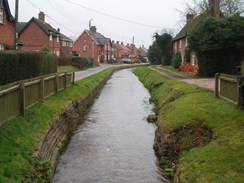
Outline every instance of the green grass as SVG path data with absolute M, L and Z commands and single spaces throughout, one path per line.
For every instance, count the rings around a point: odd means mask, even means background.
M 84 69 L 79 69 L 73 66 L 58 66 L 58 70 L 63 71 L 74 72 L 79 71 Z
M 177 79 L 183 79 L 186 77 L 182 77 L 171 72 L 163 70 L 161 67 L 153 66 L 152 65 L 153 68 L 158 70 L 159 71 L 164 73 Z M 169 67 L 168 65 L 167 67 Z
M 183 74 L 183 72 L 179 71 L 179 70 L 174 68 L 171 66 L 166 66 L 160 65 L 162 68 L 167 69 L 174 72 L 181 73 Z
M 55 95 L 38 104 L 26 111 L 26 116 L 24 117 L 19 116 L 8 122 L 0 128 L 0 183 L 19 183 L 24 181 L 27 177 L 34 176 L 35 182 L 47 182 L 45 176 L 48 176 L 48 167 L 48 163 L 34 159 L 32 153 L 38 150 L 39 143 L 42 139 L 45 132 L 49 129 L 52 124 L 62 113 L 71 101 L 80 101 L 84 99 L 106 76 L 111 73 L 114 68 L 111 68 L 77 82 L 61 92 L 57 95 Z M 35 169 L 47 170 L 47 175 L 40 172 L 36 172 Z
M 242 183 L 244 179 L 244 112 L 240 110 L 233 104 L 221 99 L 215 98 L 213 93 L 200 89 L 194 85 L 189 85 L 182 82 L 166 79 L 148 68 L 137 68 L 134 72 L 151 92 L 153 101 L 157 102 L 158 117 L 159 121 L 167 131 L 171 132 L 180 129 L 184 129 L 183 127 L 200 122 L 214 133 L 211 142 L 204 146 L 198 147 L 192 147 L 180 152 L 179 163 L 176 168 L 177 176 L 182 183 Z M 189 133 L 189 139 L 186 135 L 184 138 L 189 141 L 190 137 L 198 138 L 190 135 Z M 184 149 L 184 142 L 183 145 L 182 149 Z M 178 140 L 184 140 L 183 138 Z

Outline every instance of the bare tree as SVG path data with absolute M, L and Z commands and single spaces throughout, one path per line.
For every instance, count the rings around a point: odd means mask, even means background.
M 220 7 L 221 13 L 225 16 L 223 17 L 228 17 L 237 13 L 239 14 L 243 14 L 244 12 L 244 0 L 221 0 L 220 3 Z M 207 0 L 190 0 L 184 2 L 185 7 L 183 11 L 179 11 L 181 15 L 185 17 L 185 15 L 189 13 L 191 14 L 198 15 L 209 8 L 209 1 Z

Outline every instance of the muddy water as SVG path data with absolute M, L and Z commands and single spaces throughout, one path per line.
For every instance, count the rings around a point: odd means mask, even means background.
M 152 148 L 154 139 L 155 126 L 146 122 L 147 115 L 151 113 L 152 107 L 148 101 L 150 97 L 149 93 L 138 80 L 136 76 L 132 73 L 130 69 L 115 72 L 112 77 L 105 86 L 100 95 L 94 104 L 86 118 L 85 123 L 78 128 L 72 138 L 66 150 L 61 157 L 54 177 L 54 183 L 151 183 L 168 182 L 158 174 L 157 159 Z

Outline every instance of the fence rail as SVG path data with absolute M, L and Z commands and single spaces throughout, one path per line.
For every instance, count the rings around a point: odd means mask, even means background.
M 218 97 L 225 99 L 233 103 L 234 103 L 240 107 L 244 107 L 244 77 L 242 76 L 238 76 L 223 74 L 217 73 L 215 76 L 215 96 Z
M 67 72 L 63 73 L 57 73 L 29 79 L 1 86 L 0 87 L 0 127 L 7 121 L 18 115 L 25 115 L 25 110 L 31 107 L 37 103 L 54 94 L 58 92 L 71 85 L 72 82 L 74 82 L 74 72 Z

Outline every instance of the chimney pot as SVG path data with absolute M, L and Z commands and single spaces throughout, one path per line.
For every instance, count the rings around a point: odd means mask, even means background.
M 90 29 L 90 31 L 94 32 L 95 34 L 97 29 L 96 27 L 97 26 L 91 26 Z
M 191 21 L 194 17 L 194 15 L 192 14 L 187 14 L 186 16 L 187 22 L 188 24 L 190 20 Z
M 41 21 L 45 22 L 45 16 L 44 12 L 41 12 L 37 15 L 39 16 L 39 20 L 43 20 Z
M 118 44 L 119 44 L 119 41 L 115 42 Z
M 121 45 L 123 45 L 123 42 L 121 42 Z

